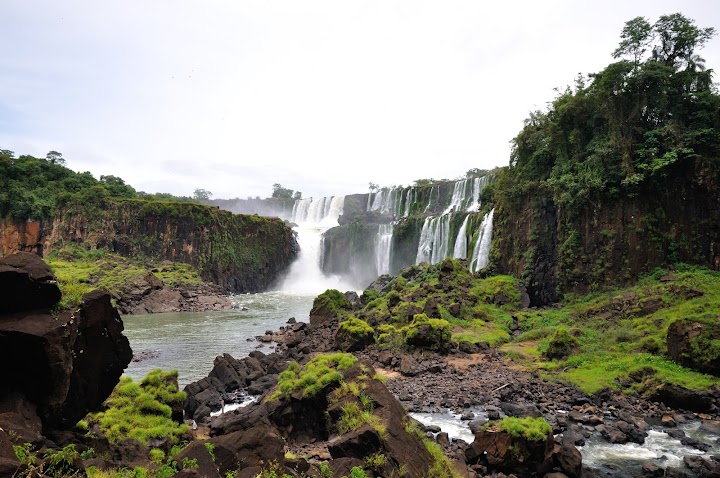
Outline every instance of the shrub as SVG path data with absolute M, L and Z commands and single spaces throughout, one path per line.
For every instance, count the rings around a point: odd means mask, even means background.
M 541 417 L 536 418 L 528 417 L 523 418 L 511 417 L 507 417 L 494 424 L 504 431 L 505 431 L 513 437 L 518 438 L 522 437 L 531 441 L 538 441 L 547 439 L 548 435 L 552 433 L 552 429 L 546 420 Z
M 93 423 L 97 423 L 108 440 L 114 443 L 126 438 L 133 438 L 146 445 L 152 439 L 168 438 L 175 444 L 189 429 L 187 425 L 179 424 L 172 419 L 172 406 L 182 402 L 185 397 L 184 392 L 178 390 L 176 379 L 177 372 L 164 372 L 158 369 L 152 371 L 138 385 L 129 377 L 123 377 L 105 403 L 102 411 L 88 415 L 88 420 Z

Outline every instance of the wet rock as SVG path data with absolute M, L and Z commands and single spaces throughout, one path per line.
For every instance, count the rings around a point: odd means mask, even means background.
M 500 406 L 503 411 L 509 416 L 518 417 L 531 417 L 536 418 L 542 416 L 542 415 L 535 404 L 534 404 L 504 402 Z
M 555 455 L 555 460 L 565 474 L 570 478 L 580 478 L 582 471 L 582 456 L 578 449 L 572 444 L 568 443 L 564 443 L 559 447 L 559 451 Z
M 544 440 L 528 440 L 523 437 L 515 437 L 493 425 L 475 435 L 475 439 L 466 451 L 466 458 L 468 465 L 479 464 L 486 466 L 490 470 L 523 474 L 540 473 L 551 470 L 554 443 L 551 432 Z
M 720 476 L 720 462 L 714 457 L 706 457 L 695 455 L 688 455 L 683 458 L 685 465 L 700 478 L 711 477 L 716 477 Z
M 686 436 L 680 439 L 681 445 L 689 446 L 699 450 L 705 452 L 709 451 L 712 447 L 709 445 L 691 437 Z
M 649 460 L 642 463 L 642 476 L 646 478 L 662 478 L 665 474 L 665 470 Z
M 702 420 L 700 426 L 700 430 L 702 430 L 716 435 L 720 435 L 720 421 L 716 420 Z
M 444 448 L 449 448 L 450 444 L 450 442 L 449 435 L 445 432 L 441 432 L 439 433 L 438 433 L 436 437 L 435 437 L 438 444 Z
M 468 423 L 469 428 L 473 434 L 475 434 L 480 431 L 485 424 L 488 423 L 488 419 L 482 418 L 478 418 L 473 420 Z

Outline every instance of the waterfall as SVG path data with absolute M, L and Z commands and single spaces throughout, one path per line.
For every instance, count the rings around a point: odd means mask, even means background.
M 289 272 L 280 285 L 280 289 L 286 292 L 300 294 L 318 294 L 329 288 L 335 288 L 341 290 L 350 290 L 354 288 L 350 285 L 341 283 L 338 278 L 328 277 L 322 273 L 323 233 L 330 228 L 338 225 L 338 218 L 342 214 L 345 196 L 336 196 L 329 198 L 310 198 L 297 200 L 292 211 L 292 221 L 298 225 L 292 229 L 296 232 L 300 250 L 298 256 L 291 266 Z
M 450 214 L 437 217 L 429 217 L 425 219 L 421 233 L 416 259 L 416 263 L 425 262 L 432 264 L 438 263 L 448 256 L 449 230 Z
M 486 267 L 489 261 L 489 254 L 492 237 L 492 225 L 494 213 L 494 208 L 485 217 L 478 231 L 478 236 L 469 266 L 470 271 L 475 272 Z
M 433 201 L 433 193 L 437 187 L 437 191 L 438 201 L 439 199 L 439 185 L 437 186 L 432 186 L 431 189 L 427 206 L 426 207 L 424 212 L 430 212 L 432 207 Z
M 405 201 L 405 206 L 404 210 L 403 217 L 408 217 L 410 214 L 411 205 L 414 198 L 415 197 L 414 190 L 411 186 L 408 190 Z
M 458 232 L 455 242 L 453 254 L 453 258 L 458 259 L 467 259 L 467 247 L 468 243 L 466 234 L 468 222 L 471 215 L 467 214 L 465 218 L 459 231 Z
M 392 247 L 392 241 L 394 226 L 393 224 L 380 224 L 375 240 L 375 258 L 377 273 L 378 275 L 389 274 L 390 272 L 390 267 Z
M 472 212 L 478 211 L 481 205 L 480 200 L 480 193 L 490 181 L 490 175 L 477 178 L 469 178 L 455 182 L 453 190 L 453 194 L 449 205 L 444 212 L 444 214 L 463 211 Z

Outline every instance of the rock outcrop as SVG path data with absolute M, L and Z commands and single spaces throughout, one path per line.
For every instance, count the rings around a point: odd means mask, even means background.
M 265 395 L 261 402 L 217 417 L 210 422 L 211 441 L 215 447 L 220 474 L 239 468 L 241 476 L 254 476 L 260 472 L 264 463 L 274 463 L 281 474 L 284 469 L 290 474 L 300 466 L 309 466 L 286 458 L 284 451 L 298 449 L 305 446 L 327 450 L 327 454 L 322 453 L 331 469 L 343 469 L 350 464 L 363 468 L 377 476 L 405 476 L 409 478 L 431 476 L 430 469 L 446 466 L 430 454 L 417 427 L 413 427 L 412 422 L 402 406 L 375 375 L 373 369 L 366 363 L 358 363 L 341 372 L 341 377 L 327 383 L 312 393 L 302 389 L 274 392 L 270 395 Z M 369 457 L 383 457 L 372 463 Z
M 668 329 L 667 340 L 668 355 L 677 363 L 704 373 L 720 376 L 720 348 L 716 345 L 720 337 L 720 325 L 717 320 L 703 322 L 685 319 L 673 322 Z
M 0 260 L 4 286 L 11 290 L 37 290 L 40 301 L 34 302 L 31 295 L 18 294 L 19 302 L 15 302 L 2 291 L 8 305 L 3 309 L 13 311 L 0 314 L 0 390 L 0 401 L 13 417 L 22 417 L 22 412 L 13 409 L 18 402 L 26 399 L 30 404 L 19 408 L 25 410 L 35 407 L 44 429 L 69 427 L 101 404 L 109 395 L 133 356 L 127 339 L 122 335 L 123 327 L 122 320 L 111 304 L 109 294 L 100 290 L 84 295 L 80 309 L 54 312 L 50 309 L 61 297 L 51 271 L 35 254 L 21 253 Z

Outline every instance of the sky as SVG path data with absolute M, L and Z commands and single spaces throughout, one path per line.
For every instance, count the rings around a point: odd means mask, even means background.
M 598 2 L 562 0 L 485 2 L 481 1 L 235 0 L 74 1 L 0 0 L 0 149 L 43 157 L 51 150 L 62 152 L 68 167 L 76 171 L 119 176 L 138 190 L 191 196 L 198 187 L 212 192 L 214 198 L 269 197 L 274 183 L 315 197 L 367 192 L 370 181 L 381 186 L 408 185 L 419 179 L 453 179 L 473 168 L 487 169 L 508 165 L 511 139 L 519 132 L 530 111 L 546 108 L 548 103 L 578 75 L 599 71 L 610 63 L 625 22 L 640 15 L 654 22 L 660 15 L 681 12 L 702 27 L 720 28 L 720 10 L 715 0 L 609 0 Z M 709 67 L 720 70 L 720 38 L 715 38 L 700 52 Z

